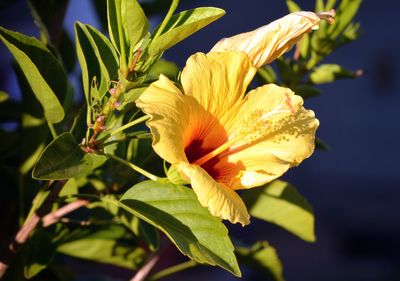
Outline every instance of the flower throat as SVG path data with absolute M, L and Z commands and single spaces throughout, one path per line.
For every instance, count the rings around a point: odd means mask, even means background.
M 286 93 L 286 98 L 278 105 L 272 110 L 266 113 L 264 110 L 255 110 L 246 118 L 236 134 L 232 135 L 229 140 L 217 148 L 196 160 L 192 163 L 200 166 L 229 149 L 230 147 L 239 142 L 241 142 L 243 146 L 266 136 L 268 134 L 268 130 L 267 130 L 271 123 L 270 121 L 271 117 L 281 114 L 289 113 L 294 114 L 295 111 L 292 105 L 290 97 L 288 93 Z

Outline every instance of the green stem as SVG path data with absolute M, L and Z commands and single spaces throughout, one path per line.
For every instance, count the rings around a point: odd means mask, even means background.
M 120 132 L 133 126 L 143 122 L 149 119 L 151 117 L 146 115 L 145 115 L 126 124 L 122 126 L 107 134 L 98 140 L 101 143 L 108 139 L 110 137 Z
M 69 195 L 62 197 L 65 201 L 71 199 L 90 199 L 98 201 L 102 200 L 100 199 L 102 198 L 98 195 L 93 194 L 79 193 L 80 194 Z
M 53 125 L 53 124 L 48 121 L 47 122 L 48 126 L 50 131 L 53 138 L 53 139 L 57 138 L 57 133 Z
M 147 139 L 151 138 L 151 134 L 147 132 L 139 134 L 128 135 L 124 138 L 122 139 L 118 139 L 107 142 L 104 142 L 102 145 L 102 147 L 107 147 L 105 146 L 111 145 L 117 143 L 123 142 L 134 139 Z
M 157 37 L 161 35 L 161 34 L 164 30 L 168 22 L 172 16 L 177 7 L 179 3 L 179 0 L 173 0 L 170 7 L 168 12 L 166 16 L 161 24 L 154 37 L 153 36 L 153 40 L 157 38 Z
M 197 266 L 199 263 L 193 260 L 191 260 L 186 262 L 170 267 L 158 272 L 150 277 L 148 280 L 149 281 L 155 281 L 160 279 L 178 272 L 181 271 Z
M 317 55 L 316 54 L 312 54 L 310 60 L 308 61 L 306 66 L 307 70 L 310 70 L 323 59 L 323 56 Z
M 128 71 L 128 68 L 126 59 L 125 40 L 122 23 L 121 8 L 121 0 L 115 0 L 116 9 L 116 13 L 118 29 L 119 42 L 121 55 L 120 58 L 120 68 L 124 76 L 125 75 L 126 75 Z
M 87 128 L 85 138 L 85 143 L 88 143 L 90 135 L 90 128 L 92 124 L 92 118 L 91 107 L 90 100 L 91 98 L 89 93 L 89 96 L 86 102 L 86 122 Z
M 126 124 L 116 129 L 110 133 L 110 136 L 112 136 L 118 133 L 135 125 L 143 122 L 148 120 L 151 117 L 147 115 L 145 115 L 141 117 Z
M 128 161 L 118 157 L 114 155 L 109 154 L 105 154 L 106 156 L 119 162 L 129 167 L 137 172 L 154 181 L 158 181 L 159 179 L 158 177 L 139 167 Z
M 70 133 L 72 134 L 76 127 L 78 123 L 78 121 L 81 115 L 83 110 L 82 111 L 82 106 L 78 111 L 73 120 L 73 122 L 69 130 Z

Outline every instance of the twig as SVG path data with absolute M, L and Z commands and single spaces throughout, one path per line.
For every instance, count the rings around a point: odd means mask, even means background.
M 159 259 L 160 258 L 159 255 L 153 255 L 150 259 L 135 275 L 130 281 L 141 281 L 145 280 L 145 279 L 155 265 Z
M 129 167 L 135 171 L 154 181 L 158 181 L 159 179 L 160 178 L 156 176 L 147 171 L 132 163 L 128 161 L 111 154 L 107 154 L 107 153 L 103 155 L 105 155 L 110 158 L 115 160 Z
M 39 223 L 41 218 L 50 211 L 52 203 L 57 197 L 59 193 L 64 185 L 66 181 L 65 180 L 61 181 L 55 181 L 49 185 L 50 192 L 49 194 L 42 204 L 29 219 L 21 228 L 15 236 L 13 240 L 9 245 L 7 249 L 2 253 L 0 260 L 0 278 L 2 278 L 5 273 L 11 262 L 14 258 L 19 250 L 26 242 L 31 234 Z
M 46 227 L 57 222 L 58 221 L 64 216 L 67 214 L 72 212 L 80 208 L 89 204 L 89 201 L 81 199 L 79 199 L 66 205 L 51 213 L 50 213 L 43 217 L 43 227 Z

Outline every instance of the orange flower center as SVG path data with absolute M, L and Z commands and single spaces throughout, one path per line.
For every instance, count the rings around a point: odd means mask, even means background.
M 204 162 L 200 164 L 195 161 L 200 159 L 204 156 L 214 151 L 223 145 L 227 140 L 227 136 L 225 132 L 222 127 L 214 128 L 212 133 L 198 133 L 204 130 L 194 130 L 194 134 L 187 144 L 185 148 L 185 153 L 189 163 L 193 164 L 197 164 L 207 171 L 208 174 L 218 182 L 224 182 L 227 176 L 226 173 L 228 166 L 221 165 L 219 156 L 213 157 Z
M 229 137 L 223 126 L 213 117 L 204 118 L 201 124 L 192 129 L 190 136 L 185 147 L 185 153 L 189 163 L 200 165 L 212 177 L 218 182 L 224 182 L 228 183 L 232 177 L 238 173 L 242 168 L 240 163 L 232 163 L 228 162 L 227 156 L 240 150 L 250 145 L 254 142 L 268 135 L 271 124 L 271 117 L 277 115 L 291 113 L 293 114 L 295 110 L 292 106 L 289 94 L 286 94 L 286 98 L 272 110 L 268 112 L 261 110 L 255 110 L 244 119 L 236 132 Z

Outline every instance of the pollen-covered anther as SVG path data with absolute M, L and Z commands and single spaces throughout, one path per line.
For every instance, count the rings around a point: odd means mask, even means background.
M 334 22 L 334 18 L 336 14 L 335 10 L 334 9 L 330 9 L 332 10 L 317 13 L 317 15 L 320 19 L 328 21 L 329 24 L 333 24 Z
M 291 113 L 294 114 L 295 112 L 295 110 L 293 106 L 292 105 L 290 95 L 287 93 L 285 93 L 286 98 L 285 99 L 285 103 L 288 107 Z
M 234 138 L 230 139 L 233 145 L 235 139 L 241 143 L 250 143 L 258 140 L 266 136 L 269 132 L 274 123 L 272 117 L 277 115 L 290 113 L 293 114 L 295 113 L 295 108 L 293 107 L 290 95 L 287 92 L 283 101 L 270 111 L 258 110 L 253 111 L 243 122 L 238 134 Z

